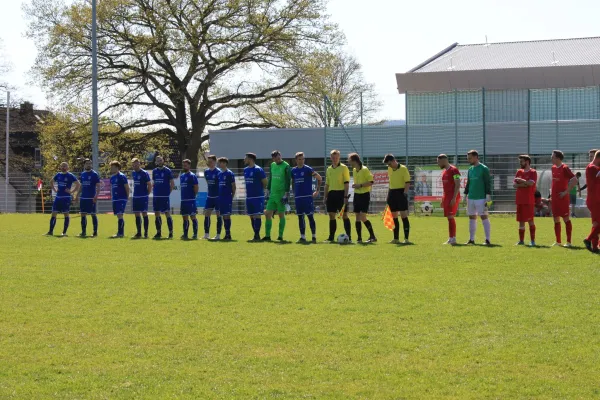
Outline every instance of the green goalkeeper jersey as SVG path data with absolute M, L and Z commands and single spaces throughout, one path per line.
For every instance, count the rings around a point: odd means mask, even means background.
M 291 180 L 291 170 L 290 166 L 286 161 L 282 161 L 280 164 L 273 162 L 270 167 L 270 171 L 268 183 L 268 189 L 271 195 L 283 195 L 289 191 Z
M 486 199 L 486 195 L 491 195 L 491 179 L 489 169 L 488 167 L 480 163 L 479 165 L 470 167 L 468 171 L 468 178 L 465 192 L 470 200 L 477 200 Z

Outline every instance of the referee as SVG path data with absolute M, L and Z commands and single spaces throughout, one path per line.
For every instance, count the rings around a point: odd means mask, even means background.
M 340 162 L 340 152 L 337 150 L 331 150 L 330 157 L 332 164 L 328 168 L 326 172 L 326 181 L 325 186 L 324 201 L 329 218 L 329 239 L 325 242 L 334 242 L 337 228 L 336 214 L 344 208 L 343 218 L 345 231 L 349 238 L 351 238 L 351 224 L 348 215 L 348 211 L 346 207 L 348 203 L 348 197 L 350 176 L 348 167 Z
M 399 244 L 399 226 L 398 213 L 402 218 L 403 227 L 404 233 L 404 245 L 409 243 L 410 224 L 408 217 L 408 193 L 410 186 L 410 175 L 407 167 L 397 162 L 393 154 L 387 154 L 384 158 L 383 163 L 388 165 L 389 189 L 387 203 L 392 214 L 394 223 L 394 238 L 390 243 L 395 244 Z
M 348 155 L 348 162 L 353 168 L 353 182 L 354 196 L 353 203 L 356 220 L 355 224 L 357 235 L 357 242 L 362 243 L 362 222 L 369 231 L 369 239 L 364 243 L 373 243 L 377 241 L 371 224 L 367 218 L 370 202 L 371 191 L 374 180 L 372 174 L 367 167 L 363 165 L 359 155 L 355 152 Z

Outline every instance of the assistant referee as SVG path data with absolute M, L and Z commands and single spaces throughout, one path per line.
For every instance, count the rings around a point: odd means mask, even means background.
M 349 238 L 351 238 L 351 224 L 348 215 L 347 205 L 348 199 L 350 176 L 348 167 L 340 162 L 340 154 L 339 150 L 331 150 L 330 155 L 332 165 L 327 168 L 326 175 L 324 201 L 329 218 L 329 237 L 327 242 L 333 242 L 335 239 L 335 235 L 337 228 L 336 214 L 344 208 L 343 218 L 345 231 Z
M 405 244 L 409 243 L 410 224 L 408 217 L 408 194 L 411 180 L 409 172 L 406 166 L 398 163 L 393 154 L 387 154 L 382 162 L 388 166 L 389 188 L 387 199 L 387 204 L 392 214 L 394 223 L 394 238 L 390 243 L 399 244 L 399 226 L 398 213 L 402 218 Z

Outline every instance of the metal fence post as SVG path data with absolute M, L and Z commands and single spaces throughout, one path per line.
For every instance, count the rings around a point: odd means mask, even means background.
M 558 102 L 559 98 L 559 90 L 558 88 L 553 90 L 555 90 L 555 149 L 559 149 L 559 112 L 558 114 L 559 108 Z
M 531 154 L 531 91 L 529 88 L 527 91 L 527 154 Z
M 457 165 L 458 163 L 458 104 L 457 93 L 457 89 L 454 89 L 454 108 L 455 130 L 455 151 L 454 164 Z
M 361 136 L 360 145 L 360 151 L 362 156 L 364 157 L 364 137 L 363 116 L 363 94 L 361 91 L 360 98 L 360 132 Z
M 485 92 L 485 88 L 482 87 L 482 121 L 483 143 L 483 162 L 485 165 L 486 159 L 486 111 Z
M 408 137 L 409 133 L 409 129 L 408 102 L 409 94 L 408 91 L 405 95 L 405 119 L 406 117 L 405 124 L 405 154 L 406 152 L 405 159 L 405 164 L 408 168 L 409 150 L 409 141 Z

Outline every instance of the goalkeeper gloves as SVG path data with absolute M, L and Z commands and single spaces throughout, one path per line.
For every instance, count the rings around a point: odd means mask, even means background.
M 486 195 L 486 203 L 485 203 L 487 208 L 489 208 L 493 203 L 492 198 L 491 200 L 491 195 Z
M 288 197 L 286 194 L 281 200 L 282 204 L 288 204 Z

